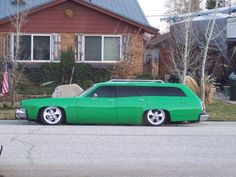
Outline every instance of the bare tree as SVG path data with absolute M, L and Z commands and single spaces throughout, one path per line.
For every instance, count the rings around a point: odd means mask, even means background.
M 225 0 L 225 4 L 226 8 L 227 6 L 231 6 L 236 4 L 236 0 Z
M 23 1 L 20 0 L 15 0 L 9 7 L 9 11 L 14 15 L 9 17 L 10 20 L 13 28 L 14 29 L 13 42 L 13 54 L 11 59 L 12 65 L 10 72 L 10 90 L 12 97 L 12 101 L 11 99 L 12 105 L 12 107 L 15 107 L 16 100 L 17 82 L 19 78 L 19 75 L 17 71 L 18 69 L 18 61 L 20 58 L 23 47 L 22 47 L 20 41 L 21 43 L 22 28 L 23 26 L 26 22 L 28 12 L 27 8 L 27 4 L 21 2 Z
M 190 14 L 184 17 L 182 21 L 176 24 L 172 25 L 171 30 L 172 38 L 168 41 L 169 49 L 169 56 L 171 64 L 167 63 L 167 67 L 172 68 L 172 72 L 176 73 L 185 85 L 185 81 L 186 73 L 194 75 L 196 79 L 200 78 L 199 84 L 201 88 L 201 93 L 200 95 L 203 101 L 205 101 L 206 90 L 205 81 L 209 80 L 209 76 L 206 72 L 206 68 L 211 67 L 208 59 L 209 59 L 212 54 L 210 53 L 216 53 L 218 54 L 217 58 L 223 58 L 223 60 L 228 60 L 226 44 L 222 42 L 225 41 L 226 36 L 226 27 L 219 28 L 216 24 L 217 15 L 216 12 L 209 18 L 204 20 L 203 18 L 199 22 L 194 20 L 189 10 L 186 14 Z M 188 9 L 192 8 L 190 4 Z
M 199 54 L 197 50 L 197 47 L 196 42 L 198 37 L 197 34 L 194 34 L 193 25 L 192 26 L 193 17 L 191 17 L 191 12 L 193 7 L 191 3 L 193 1 L 189 1 L 191 2 L 186 4 L 188 5 L 185 10 L 185 12 L 187 8 L 187 14 L 189 14 L 181 23 L 177 24 L 171 26 L 171 37 L 168 41 L 166 45 L 168 46 L 169 50 L 167 54 L 170 60 L 166 64 L 167 67 L 171 70 L 173 74 L 177 75 L 181 80 L 181 81 L 184 85 L 186 81 L 186 76 L 188 72 L 190 72 L 194 73 L 196 66 L 196 62 L 200 61 L 199 60 Z
M 211 42 L 214 29 L 216 20 L 216 16 L 218 5 L 218 0 L 216 0 L 216 5 L 213 19 L 211 20 L 209 20 L 209 24 L 208 27 L 210 28 L 207 28 L 206 33 L 206 43 L 203 56 L 201 68 L 201 80 L 200 84 L 201 88 L 201 98 L 204 103 L 205 101 L 205 93 L 206 95 L 205 89 L 206 91 L 205 84 L 205 77 L 206 79 L 205 71 L 207 59 L 208 51 L 210 43 Z
M 144 67 L 142 65 L 142 64 L 138 58 L 140 58 L 140 51 L 144 50 L 143 49 L 143 45 L 142 40 L 143 40 L 143 36 L 139 31 L 137 32 L 132 34 L 130 33 L 123 36 L 123 52 L 122 57 L 115 65 L 114 63 L 114 67 L 112 71 L 112 76 L 113 78 L 117 78 L 128 79 L 135 78 L 137 74 L 140 74 L 140 68 Z
M 168 9 L 167 11 L 168 15 L 177 15 L 184 14 L 189 12 L 193 12 L 201 10 L 201 6 L 202 0 L 174 0 L 176 1 L 171 0 L 167 0 L 166 5 L 167 9 Z

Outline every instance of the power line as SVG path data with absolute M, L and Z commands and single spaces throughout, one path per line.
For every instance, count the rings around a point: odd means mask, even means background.
M 146 15 L 146 17 L 166 17 L 168 15 Z

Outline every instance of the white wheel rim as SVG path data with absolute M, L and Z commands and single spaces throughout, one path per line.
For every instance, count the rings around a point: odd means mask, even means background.
M 54 125 L 52 124 L 57 124 L 61 119 L 62 118 L 62 114 L 60 109 L 56 107 L 47 107 L 44 111 L 43 113 L 43 117 L 45 121 L 49 124 Z
M 162 110 L 149 110 L 147 114 L 147 120 L 148 120 L 150 124 L 155 125 L 161 125 L 165 120 L 165 112 Z

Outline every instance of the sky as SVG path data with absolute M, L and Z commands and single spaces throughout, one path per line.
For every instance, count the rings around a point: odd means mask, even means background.
M 150 25 L 159 29 L 162 34 L 163 32 L 167 31 L 168 26 L 166 22 L 162 21 L 161 23 L 160 18 L 165 14 L 166 10 L 167 10 L 165 6 L 166 0 L 138 0 L 139 3 L 150 24 Z
M 166 33 L 164 32 L 168 31 L 168 27 L 169 25 L 164 21 L 160 21 L 160 18 L 165 16 L 165 13 L 167 10 L 166 6 L 165 8 L 166 0 L 138 0 L 139 3 L 150 24 L 152 26 L 159 29 L 160 31 L 160 33 Z M 202 7 L 203 8 L 205 4 L 205 0 L 203 0 Z

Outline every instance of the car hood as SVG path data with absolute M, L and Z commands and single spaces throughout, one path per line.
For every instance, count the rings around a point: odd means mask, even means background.
M 66 98 L 44 98 L 28 99 L 22 100 L 21 103 L 22 106 L 31 105 L 50 106 L 54 106 L 68 104 L 70 102 L 74 102 L 76 97 L 68 97 Z

